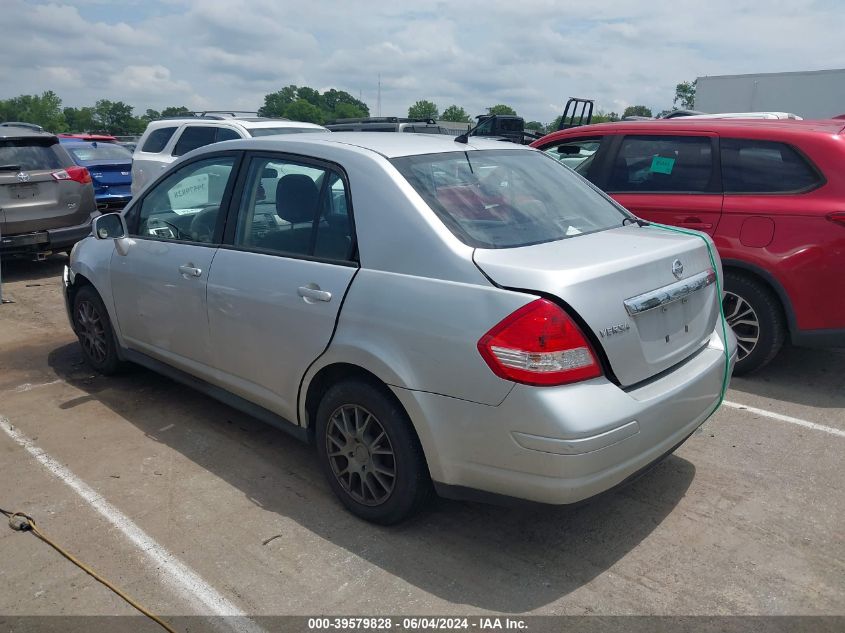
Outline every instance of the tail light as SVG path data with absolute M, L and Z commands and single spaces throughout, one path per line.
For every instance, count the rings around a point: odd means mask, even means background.
M 90 174 L 86 167 L 79 166 L 72 166 L 52 173 L 52 177 L 57 181 L 72 180 L 84 184 L 91 183 L 92 179 Z
M 515 311 L 500 322 L 479 340 L 477 346 L 481 355 L 495 374 L 505 379 L 531 385 L 546 386 L 566 384 L 597 377 L 602 374 L 601 368 L 589 343 L 577 325 L 559 306 L 545 299 L 538 299 Z
M 827 219 L 835 223 L 845 226 L 845 211 L 838 211 L 840 212 L 835 212 L 828 214 Z

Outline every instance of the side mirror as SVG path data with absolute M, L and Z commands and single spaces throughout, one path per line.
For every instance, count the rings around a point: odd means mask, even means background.
M 557 152 L 562 155 L 566 155 L 571 156 L 580 154 L 581 150 L 581 147 L 574 145 L 562 145 L 557 148 Z
M 107 213 L 94 218 L 92 224 L 92 228 L 94 237 L 101 240 L 122 238 L 126 236 L 128 233 L 124 217 L 119 213 Z

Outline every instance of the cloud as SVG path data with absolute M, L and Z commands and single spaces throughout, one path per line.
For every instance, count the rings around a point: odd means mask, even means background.
M 528 119 L 549 121 L 559 114 L 568 96 L 593 97 L 600 109 L 620 111 L 628 104 L 644 104 L 658 111 L 671 105 L 675 84 L 702 75 L 845 67 L 839 2 L 827 0 L 770 0 L 764 12 L 753 0 L 664 1 L 604 0 L 577 4 L 543 0 L 468 0 L 458 3 L 435 2 L 412 8 L 394 0 L 324 0 L 320 2 L 281 3 L 274 0 L 137 0 L 132 2 L 4 0 L 4 23 L 16 25 L 0 39 L 0 98 L 55 89 L 68 105 L 89 105 L 99 98 L 127 101 L 139 111 L 183 104 L 193 108 L 259 108 L 264 95 L 289 84 L 340 88 L 364 99 L 375 113 L 379 75 L 381 79 L 382 113 L 401 115 L 418 99 L 432 99 L 443 109 L 454 102 L 474 115 L 497 103 L 507 103 Z

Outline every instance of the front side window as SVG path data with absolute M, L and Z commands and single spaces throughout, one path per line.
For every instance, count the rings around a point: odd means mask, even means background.
M 283 255 L 312 257 L 340 261 L 351 261 L 353 257 L 353 234 L 345 183 L 339 174 L 330 169 L 281 159 L 257 157 L 251 160 L 241 203 L 235 239 L 235 246 Z
M 712 174 L 712 143 L 710 137 L 692 136 L 627 136 L 623 140 L 611 170 L 607 191 L 614 192 L 706 192 L 710 190 Z
M 721 139 L 720 144 L 723 186 L 725 193 L 781 193 L 805 190 L 821 182 L 820 176 L 795 149 L 784 143 L 746 139 Z
M 174 156 L 181 156 L 195 149 L 214 143 L 217 136 L 217 128 L 210 126 L 189 125 L 183 131 L 177 142 L 172 154 Z
M 230 178 L 235 159 L 230 156 L 220 156 L 192 163 L 180 169 L 154 187 L 144 198 L 141 204 L 136 230 L 133 234 L 138 236 L 203 243 L 214 243 L 220 208 Z M 130 226 L 136 224 L 130 220 Z
M 585 138 L 566 140 L 562 142 L 545 148 L 544 151 L 550 156 L 571 168 L 587 178 L 594 158 L 602 142 L 602 137 L 595 137 L 593 138 Z
M 479 248 L 509 248 L 563 239 L 619 226 L 626 216 L 623 211 L 583 180 L 541 152 L 524 150 L 482 150 L 411 156 L 392 159 L 392 163 L 452 232 L 467 245 Z
M 153 130 L 149 135 L 141 148 L 141 152 L 154 153 L 158 153 L 162 151 L 173 135 L 177 128 L 175 125 L 171 127 L 163 127 Z

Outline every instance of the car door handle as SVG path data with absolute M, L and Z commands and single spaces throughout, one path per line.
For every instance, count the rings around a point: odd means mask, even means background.
M 202 269 L 195 267 L 191 264 L 179 266 L 179 271 L 183 276 L 188 277 L 200 277 L 202 274 Z
M 711 229 L 713 225 L 710 223 L 704 223 L 700 218 L 694 217 L 688 217 L 678 223 L 685 227 L 697 229 Z
M 312 302 L 316 301 L 329 302 L 333 296 L 330 292 L 322 290 L 315 284 L 310 284 L 308 285 L 299 287 L 297 291 L 298 295 L 303 298 L 307 302 Z

